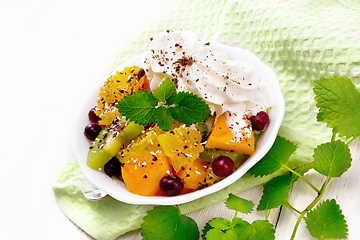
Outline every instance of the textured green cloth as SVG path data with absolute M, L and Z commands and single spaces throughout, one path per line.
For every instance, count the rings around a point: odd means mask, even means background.
M 330 139 L 331 131 L 325 124 L 316 122 L 317 111 L 312 90 L 313 81 L 322 77 L 343 76 L 351 79 L 357 87 L 360 83 L 360 4 L 358 0 L 310 0 L 283 1 L 249 0 L 238 1 L 210 0 L 196 1 L 175 1 L 168 9 L 162 9 L 157 18 L 148 21 L 144 26 L 145 31 L 134 36 L 118 46 L 118 57 L 114 61 L 114 67 L 127 59 L 147 50 L 150 38 L 160 31 L 171 29 L 188 29 L 194 31 L 200 39 L 214 41 L 250 50 L 272 68 L 278 76 L 286 104 L 286 113 L 279 135 L 297 144 L 298 148 L 290 160 L 293 168 L 311 160 L 313 149 L 319 144 Z M 131 205 L 119 202 L 107 196 L 103 200 L 95 202 L 87 201 L 81 193 L 81 170 L 74 159 L 70 159 L 63 168 L 53 187 L 59 205 L 65 214 L 77 225 L 96 239 L 107 240 L 114 239 L 127 232 L 139 228 L 143 217 L 152 206 Z M 268 181 L 271 177 L 255 178 L 246 175 L 225 189 L 211 195 L 180 206 L 182 212 L 187 213 L 206 207 L 223 200 L 231 193 L 237 194 L 245 190 Z

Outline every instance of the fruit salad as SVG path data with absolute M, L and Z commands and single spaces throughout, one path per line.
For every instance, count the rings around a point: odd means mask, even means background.
M 217 183 L 232 174 L 256 151 L 257 140 L 270 122 L 268 113 L 272 105 L 272 99 L 267 86 L 254 71 L 249 63 L 230 60 L 225 54 L 211 51 L 209 42 L 198 40 L 193 32 L 183 30 L 162 32 L 152 38 L 147 52 L 142 55 L 142 60 L 140 66 L 128 66 L 122 71 L 118 71 L 106 80 L 101 88 L 96 106 L 89 110 L 89 119 L 91 123 L 85 127 L 84 134 L 91 142 L 87 158 L 87 165 L 97 171 L 102 171 L 110 177 L 121 179 L 131 193 L 144 196 L 173 196 L 193 192 Z

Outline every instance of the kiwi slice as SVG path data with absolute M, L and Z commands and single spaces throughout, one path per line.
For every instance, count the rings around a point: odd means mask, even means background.
M 90 148 L 88 153 L 87 160 L 87 165 L 91 168 L 95 170 L 99 170 L 123 148 L 128 145 L 131 141 L 133 139 L 137 136 L 144 130 L 144 126 L 129 121 L 124 118 L 116 118 L 112 124 L 102 130 Z
M 210 133 L 212 126 L 214 122 L 214 116 L 210 115 L 205 120 L 196 124 L 195 127 L 201 134 L 202 136 L 202 142 L 205 142 L 207 139 Z
M 222 156 L 226 156 L 232 159 L 236 168 L 237 168 L 243 164 L 249 156 L 250 155 L 240 153 L 232 152 L 225 150 L 215 149 L 205 148 L 203 152 L 199 154 L 201 155 L 200 156 L 203 161 L 212 162 L 218 157 Z

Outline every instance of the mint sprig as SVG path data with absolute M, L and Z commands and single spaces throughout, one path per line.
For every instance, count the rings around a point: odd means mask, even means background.
M 154 92 L 142 91 L 138 91 L 124 97 L 116 106 L 119 112 L 129 120 L 142 125 L 149 124 L 155 122 L 161 130 L 167 131 L 171 129 L 171 126 L 174 120 L 190 125 L 203 121 L 211 114 L 209 107 L 202 98 L 190 92 L 176 91 L 176 87 L 170 78 L 166 78 Z

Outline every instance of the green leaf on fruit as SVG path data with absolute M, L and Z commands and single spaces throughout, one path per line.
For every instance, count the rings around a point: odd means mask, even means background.
M 176 106 L 170 108 L 171 114 L 175 120 L 190 125 L 205 120 L 211 113 L 209 107 L 203 99 L 196 95 L 188 92 L 179 92 L 176 96 L 174 102 Z
M 196 222 L 192 219 L 186 216 L 181 214 L 179 208 L 175 206 L 155 206 L 152 210 L 148 211 L 147 215 L 143 219 L 144 221 L 141 226 L 142 229 L 141 234 L 144 240 L 159 240 L 163 239 L 174 240 L 195 240 L 199 239 L 199 230 Z
M 173 118 L 172 120 L 171 114 L 168 108 L 163 106 L 159 106 L 159 107 L 155 109 L 155 121 L 160 129 L 166 131 L 170 130 L 173 123 Z
M 329 142 L 319 145 L 314 151 L 314 169 L 318 172 L 330 178 L 335 177 L 339 177 L 350 168 L 352 160 L 349 147 L 343 141 L 338 140 L 336 141 Z
M 158 86 L 154 92 L 154 97 L 160 102 L 165 102 L 169 105 L 175 104 L 174 103 L 174 102 L 176 94 L 176 87 L 175 85 L 170 78 L 167 78 Z
M 307 215 L 304 219 L 306 224 L 309 231 L 312 236 L 318 239 L 343 239 L 347 237 L 348 231 L 348 227 L 346 223 L 345 218 L 339 206 L 334 199 L 330 200 L 327 200 L 321 203 L 313 210 L 307 213 Z
M 124 97 L 116 106 L 119 112 L 129 120 L 136 123 L 144 125 L 149 124 L 154 122 L 158 124 L 159 128 L 166 131 L 171 128 L 170 123 L 172 124 L 174 119 L 180 122 L 190 125 L 200 122 L 206 119 L 211 113 L 210 109 L 206 102 L 200 97 L 194 94 L 187 92 L 176 92 L 176 85 L 168 78 L 160 84 L 160 85 L 154 92 L 154 93 L 146 91 L 138 91 Z
M 158 104 L 155 98 L 152 93 L 145 90 L 146 91 L 139 91 L 135 92 L 130 95 L 126 95 L 116 106 L 121 114 L 131 121 L 132 121 L 138 124 L 145 125 L 154 122 L 155 118 L 155 108 Z
M 268 210 L 279 207 L 279 206 L 284 205 L 283 204 L 287 198 L 289 193 L 289 187 L 292 181 L 293 177 L 288 174 L 278 176 L 274 178 L 264 185 L 264 188 L 262 197 L 257 208 L 258 211 Z
M 247 172 L 255 176 L 262 176 L 271 174 L 275 172 L 285 165 L 285 164 L 293 153 L 294 153 L 296 149 L 296 145 L 289 141 L 284 138 L 277 136 L 275 141 L 273 145 L 267 154 Z
M 246 214 L 251 213 L 253 209 L 254 205 L 254 203 L 253 202 L 239 197 L 232 194 L 229 194 L 229 196 L 226 201 L 225 204 L 228 209 L 231 209 L 237 211 L 235 212 L 240 212 Z
M 347 138 L 360 136 L 360 125 L 358 124 L 360 121 L 360 93 L 350 79 L 334 76 L 333 78 L 324 78 L 314 81 L 314 89 L 316 105 L 319 109 L 317 116 L 318 121 L 327 123 L 327 126 L 333 128 L 334 133 L 338 133 L 341 136 L 346 136 Z

